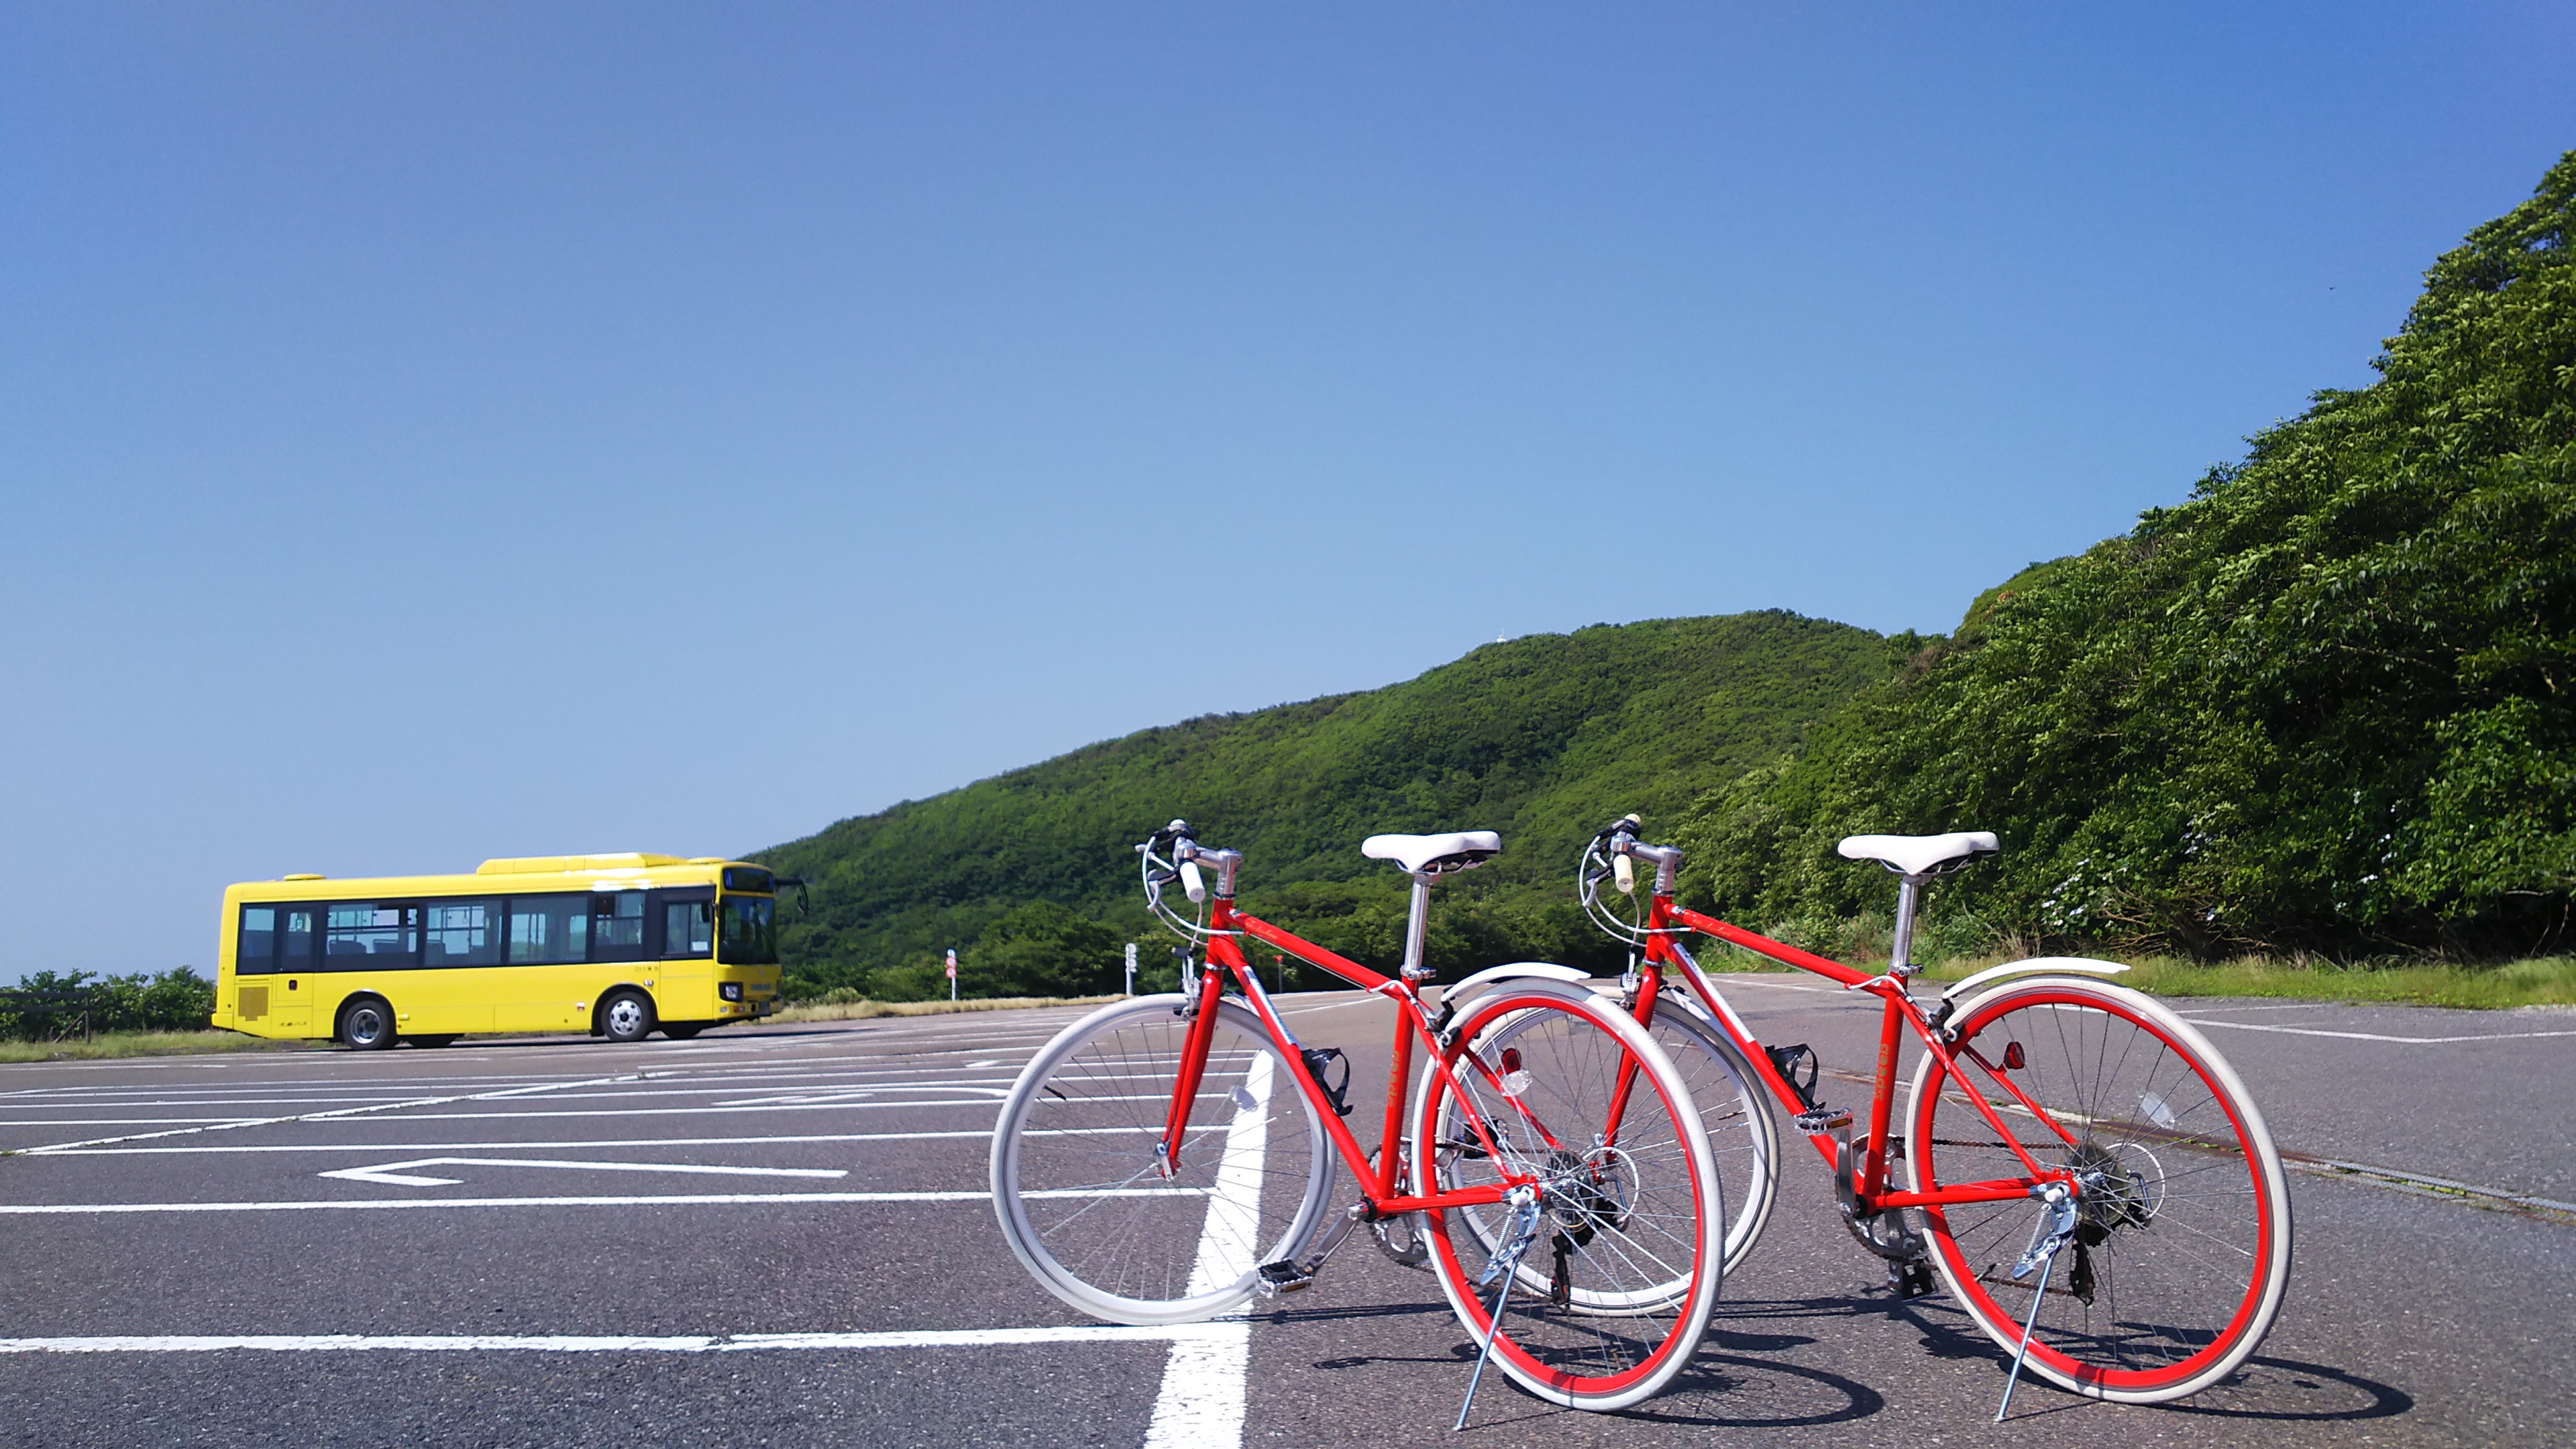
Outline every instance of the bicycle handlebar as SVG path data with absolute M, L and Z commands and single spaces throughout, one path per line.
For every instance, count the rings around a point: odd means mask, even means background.
M 1684 855 L 1677 847 L 1646 844 L 1637 838 L 1642 826 L 1640 818 L 1632 813 L 1621 817 L 1595 834 L 1595 843 L 1610 859 L 1615 885 L 1624 894 L 1633 894 L 1635 887 L 1634 861 L 1643 859 L 1656 867 L 1655 891 L 1659 894 L 1670 894 Z
M 1208 893 L 1200 862 L 1216 866 L 1219 878 L 1216 892 L 1220 899 L 1231 899 L 1235 893 L 1236 875 L 1244 857 L 1232 849 L 1210 849 L 1197 844 L 1186 821 L 1176 818 L 1134 848 L 1141 854 L 1149 900 L 1158 899 L 1160 885 L 1178 879 L 1192 904 L 1204 903 Z

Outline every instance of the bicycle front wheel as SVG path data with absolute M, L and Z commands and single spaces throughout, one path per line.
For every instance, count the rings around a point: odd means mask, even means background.
M 1778 1193 L 1779 1135 L 1765 1090 L 1734 1041 L 1667 991 L 1647 1029 L 1673 1062 L 1699 1112 L 1730 1213 L 1725 1235 L 1724 1270 L 1733 1275 L 1745 1261 L 1764 1229 Z
M 2262 1118 L 2227 1063 L 2189 1024 L 2146 995 L 2091 980 L 2041 977 L 2012 982 L 1972 999 L 1957 1012 L 1951 1046 L 1957 1078 L 1927 1052 L 1914 1079 L 1908 1161 L 1916 1190 L 2027 1175 L 1964 1090 L 1973 1085 L 2042 1167 L 2072 1169 L 2079 1186 L 2077 1229 L 2048 1279 L 2026 1367 L 2072 1392 L 2128 1403 L 2158 1403 L 2194 1393 L 2231 1373 L 2264 1338 L 2284 1298 L 2291 1257 L 2291 1210 L 2285 1177 Z M 2022 1199 L 1925 1210 L 1933 1256 L 1958 1303 L 2007 1352 L 2019 1345 L 2038 1275 L 2015 1279 L 2015 1262 L 2031 1246 L 2040 1208 Z
M 1414 1108 L 1416 1178 L 1431 1193 L 1524 1182 L 1533 1190 L 1526 1210 L 1509 1202 L 1426 1212 L 1424 1218 L 1434 1266 L 1453 1309 L 1480 1345 L 1500 1318 L 1493 1361 L 1532 1394 L 1568 1407 L 1598 1411 L 1629 1407 L 1658 1393 L 1687 1365 L 1703 1334 L 1721 1285 L 1726 1214 L 1701 1119 L 1669 1058 L 1631 1017 L 1581 990 L 1547 982 L 1513 982 L 1461 1007 L 1439 1062 L 1419 1079 Z
M 1005 1100 L 990 1154 L 992 1187 L 1001 1228 L 1014 1253 L 1048 1291 L 1094 1317 L 1155 1327 L 1205 1319 L 1245 1301 L 1255 1291 L 1258 1266 L 1302 1252 L 1324 1214 L 1334 1168 L 1323 1126 L 1257 1017 L 1232 1001 L 1221 1002 L 1175 1175 L 1163 1176 L 1159 1154 L 1189 1026 L 1182 995 L 1162 995 L 1113 1004 L 1068 1027 L 1031 1060 Z

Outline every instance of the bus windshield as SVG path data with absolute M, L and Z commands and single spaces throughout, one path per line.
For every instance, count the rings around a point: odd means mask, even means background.
M 725 964 L 748 965 L 776 964 L 778 958 L 774 921 L 775 899 L 767 896 L 728 895 L 721 900 L 719 958 Z

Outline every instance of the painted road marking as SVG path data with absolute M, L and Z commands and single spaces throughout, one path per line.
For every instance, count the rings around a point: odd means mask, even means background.
M 644 1074 L 632 1073 L 617 1076 L 565 1082 L 554 1086 L 543 1085 L 521 1086 L 474 1094 L 434 1096 L 316 1113 L 225 1121 L 215 1125 L 187 1127 L 170 1131 L 99 1138 L 50 1146 L 59 1148 L 97 1146 L 123 1142 L 272 1125 L 290 1122 L 330 1121 L 399 1108 L 447 1104 L 459 1101 L 499 1100 L 566 1087 L 601 1085 L 642 1079 Z M 103 1125 L 94 1123 L 69 1123 L 60 1125 Z
M 836 1179 L 847 1177 L 846 1169 L 785 1168 L 604 1162 L 568 1160 L 429 1157 L 368 1168 L 352 1168 L 320 1172 L 316 1176 L 401 1186 L 432 1186 L 455 1185 L 462 1180 L 407 1174 L 404 1169 L 444 1166 L 482 1166 L 603 1171 L 632 1171 L 694 1174 Z
M 542 1207 L 589 1207 L 862 1203 L 871 1204 L 961 1202 L 989 1203 L 993 1196 L 988 1188 L 968 1191 L 809 1192 L 616 1196 L 557 1196 L 420 1199 L 306 1200 L 247 1202 L 66 1204 L 0 1204 L 0 1215 L 94 1215 L 279 1211 Z M 1142 1196 L 1154 1194 L 1205 1195 L 1208 1190 L 1157 1185 L 1150 1188 L 1037 1192 L 1024 1195 L 1033 1198 L 1068 1197 Z
M 2478 1034 L 2422 1037 L 2246 1023 L 2187 1016 L 2182 1018 L 2199 1026 L 2212 1026 L 2259 1032 L 2415 1045 L 2545 1038 L 2576 1037 L 2576 1030 Z
M 1207 1334 L 1173 1342 L 1143 1449 L 1198 1449 L 1202 1446 L 1241 1444 L 1246 1409 L 1251 1324 L 1243 1316 L 1248 1304 L 1225 1313 L 1206 1325 Z M 1226 1128 L 1226 1140 L 1186 1293 L 1192 1297 L 1238 1282 L 1248 1265 L 1244 1259 L 1259 1253 L 1256 1217 L 1266 1154 L 1266 1107 L 1273 1083 L 1272 1054 L 1255 1054 L 1234 1116 Z
M 655 1147 L 713 1145 L 753 1145 L 961 1139 L 990 1141 L 990 1131 L 978 1130 L 591 1140 L 416 1143 L 378 1143 L 234 1144 L 203 1146 L 62 1148 L 33 1148 L 20 1155 L 31 1157 L 68 1156 L 218 1154 L 321 1152 L 344 1154 L 360 1146 L 371 1151 L 467 1151 Z
M 1221 1329 L 1214 1325 L 1191 1324 L 1163 1327 L 1092 1325 L 1006 1329 L 897 1331 L 862 1333 L 752 1333 L 716 1336 L 464 1335 L 352 1335 L 118 1336 L 0 1338 L 0 1353 L 153 1353 L 245 1351 L 286 1352 L 423 1351 L 644 1352 L 695 1353 L 788 1349 L 841 1350 L 1035 1346 L 1066 1343 L 1186 1341 Z
M 681 1107 L 513 1112 L 408 1112 L 403 1116 L 382 1120 L 406 1122 L 616 1117 L 754 1112 L 833 1111 L 862 1111 L 892 1109 L 966 1108 L 996 1109 L 998 1102 L 992 1097 L 950 1101 L 851 1102 L 763 1108 Z M 103 1137 L 16 1150 L 36 1154 L 186 1135 L 292 1123 L 331 1123 L 351 1121 L 355 1114 L 460 1101 L 484 1100 L 477 1096 L 390 1104 L 386 1107 L 260 1119 L 218 1120 L 212 1124 L 159 1132 Z M 0 1122 L 5 1128 L 38 1125 L 78 1126 L 129 1125 L 95 1119 L 75 1119 L 53 1123 Z

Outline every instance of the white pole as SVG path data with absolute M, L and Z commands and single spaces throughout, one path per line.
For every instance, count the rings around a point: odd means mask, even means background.
M 957 989 L 958 967 L 957 953 L 954 948 L 949 948 L 946 953 L 946 974 L 949 985 L 951 1003 L 958 1001 Z
M 1138 960 L 1138 948 L 1136 943 L 1130 942 L 1125 945 L 1124 955 L 1125 971 L 1125 994 L 1133 997 Z

